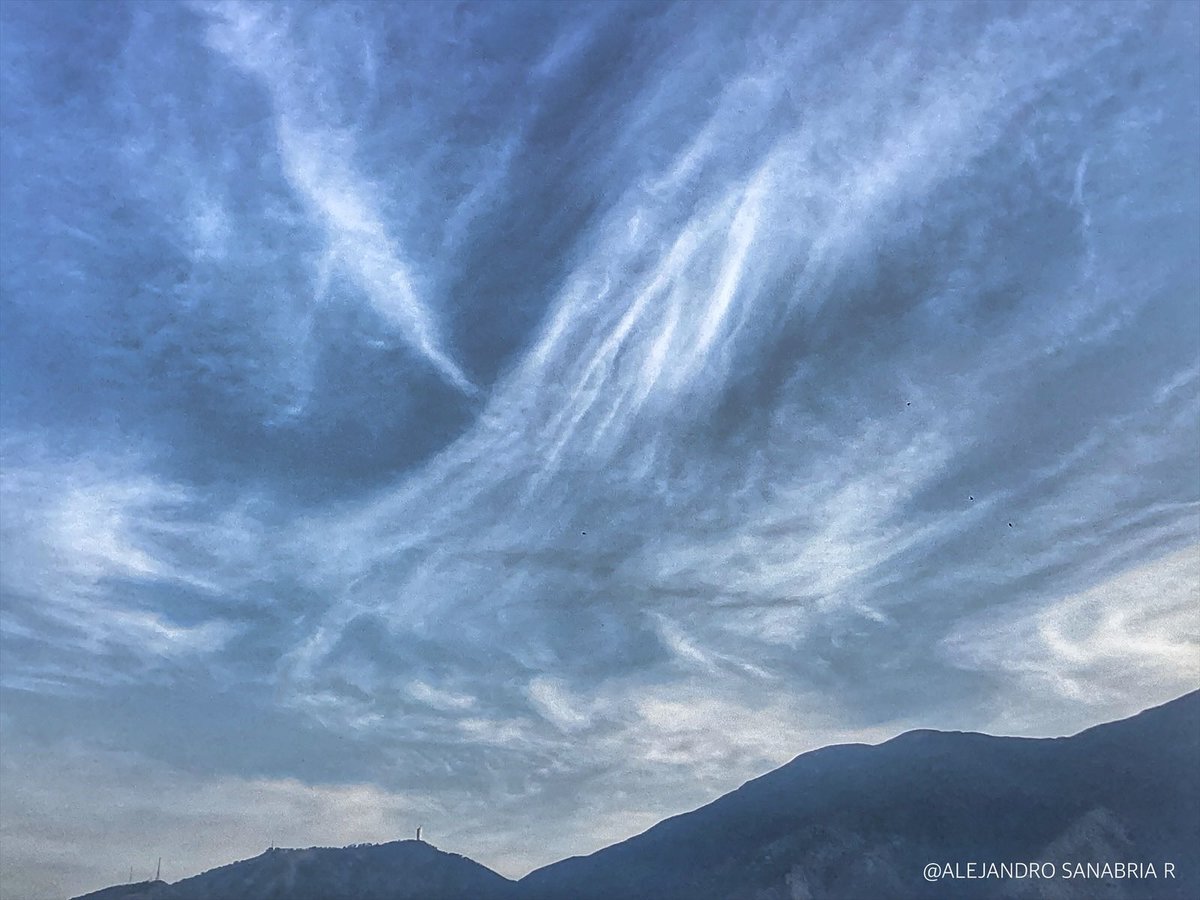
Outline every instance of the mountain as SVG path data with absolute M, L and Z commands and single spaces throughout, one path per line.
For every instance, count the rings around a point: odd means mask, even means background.
M 375 845 L 356 845 L 344 848 L 271 849 L 256 857 L 220 867 L 170 885 L 158 882 L 112 888 L 86 895 L 76 900 L 513 900 L 518 896 L 515 883 L 466 857 L 441 851 L 423 841 L 408 840 Z
M 820 900 L 827 898 L 992 897 L 1200 897 L 1200 691 L 1160 707 L 1062 739 L 1025 739 L 956 732 L 912 731 L 878 746 L 842 745 L 810 752 L 700 809 L 664 821 L 640 835 L 587 856 L 564 860 L 528 874 L 520 883 L 525 900 L 649 898 L 689 900 Z M 975 863 L 1050 861 L 1053 879 L 925 881 L 922 870 L 927 863 Z M 1156 879 L 1066 879 L 1063 863 L 1154 862 Z M 1174 862 L 1176 879 L 1164 878 L 1165 862 Z
M 154 880 L 114 886 L 90 893 L 76 900 L 149 900 L 160 895 L 156 892 L 168 887 L 167 883 L 160 880 Z
M 513 882 L 470 860 L 415 841 L 338 849 L 276 850 L 175 883 L 148 882 L 85 895 L 87 900 L 534 900 L 858 900 L 862 898 L 1044 898 L 1048 900 L 1200 897 L 1200 690 L 1122 721 L 1098 726 L 1068 738 L 1028 739 L 959 732 L 913 731 L 879 745 L 841 745 L 810 752 L 695 811 L 667 819 L 641 834 L 592 854 L 560 861 Z M 1039 863 L 1039 877 L 968 879 L 989 863 Z M 925 865 L 950 866 L 959 877 L 927 882 Z M 1139 863 L 1138 879 L 1112 867 L 1090 872 L 1082 866 Z

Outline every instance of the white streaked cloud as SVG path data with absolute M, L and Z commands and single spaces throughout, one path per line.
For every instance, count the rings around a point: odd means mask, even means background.
M 142 461 L 134 457 L 61 458 L 47 449 L 43 436 L 8 437 L 3 444 L 3 471 L 0 475 L 0 514 L 5 560 L 1 581 L 5 598 L 1 630 L 29 645 L 9 650 L 3 673 L 5 685 L 71 691 L 83 683 L 127 682 L 168 663 L 191 657 L 206 657 L 222 649 L 240 628 L 212 611 L 175 609 L 182 621 L 140 597 L 138 588 L 153 587 L 166 592 L 183 591 L 200 598 L 225 595 L 247 579 L 233 567 L 240 544 L 257 543 L 254 526 L 230 512 L 211 522 L 193 518 L 200 508 L 194 491 L 144 474 Z M 142 669 L 125 672 L 108 656 L 131 653 Z
M 357 149 L 351 129 L 323 120 L 305 75 L 304 61 L 288 41 L 289 15 L 274 8 L 236 2 L 201 5 L 212 19 L 208 37 L 214 47 L 261 80 L 271 96 L 275 112 L 280 159 L 287 178 L 326 233 L 327 251 L 320 265 L 333 265 L 353 282 L 383 319 L 403 334 L 407 342 L 447 380 L 461 390 L 472 394 L 476 388 L 449 354 L 435 324 L 430 305 L 419 296 L 416 275 L 371 197 L 376 187 L 353 168 Z
M 302 698 L 334 677 L 379 689 L 372 662 L 335 660 L 340 641 L 368 612 L 390 637 L 486 645 L 505 633 L 513 671 L 546 670 L 516 693 L 557 728 L 583 728 L 593 713 L 565 700 L 565 687 L 600 658 L 613 666 L 628 646 L 603 634 L 641 635 L 660 653 L 650 672 L 671 659 L 782 678 L 784 651 L 827 641 L 841 655 L 918 607 L 974 591 L 965 614 L 984 599 L 978 582 L 1061 569 L 1057 591 L 1151 539 L 1136 526 L 1111 535 L 1105 559 L 1069 533 L 1113 499 L 1114 481 L 1138 495 L 1146 485 L 1125 479 L 1114 454 L 1128 451 L 1149 466 L 1172 457 L 1174 445 L 1149 438 L 1159 412 L 1110 420 L 1054 465 L 1017 473 L 1007 485 L 964 488 L 953 509 L 924 514 L 908 511 L 977 448 L 978 432 L 1029 391 L 1028 372 L 1047 357 L 1045 338 L 1062 347 L 1104 339 L 1097 326 L 1129 306 L 1127 298 L 1080 290 L 1061 302 L 1061 283 L 1090 285 L 1094 273 L 1072 269 L 1016 286 L 1028 314 L 996 318 L 987 330 L 961 334 L 970 350 L 951 379 L 936 363 L 943 304 L 969 317 L 988 291 L 989 240 L 1008 240 L 990 210 L 989 176 L 979 161 L 998 151 L 1008 130 L 1073 69 L 1086 69 L 1097 52 L 1097 22 L 1071 12 L 984 27 L 976 54 L 949 54 L 930 72 L 907 50 L 854 62 L 839 84 L 813 94 L 803 119 L 729 159 L 717 136 L 777 118 L 794 67 L 821 48 L 799 38 L 719 97 L 698 138 L 685 142 L 648 189 L 636 184 L 614 198 L 547 313 L 546 324 L 521 363 L 496 385 L 474 428 L 424 467 L 337 522 L 313 521 L 313 541 L 336 532 L 316 580 L 336 594 L 314 634 L 286 657 L 281 676 Z M 975 219 L 978 232 L 957 255 L 933 261 L 892 321 L 905 323 L 916 351 L 875 334 L 880 359 L 865 359 L 849 385 L 826 382 L 841 352 L 855 354 L 852 331 L 841 348 L 808 347 L 778 388 L 766 426 L 729 458 L 703 458 L 689 446 L 689 430 L 716 414 L 731 381 L 774 348 L 772 331 L 798 320 L 815 332 L 853 320 L 857 294 L 890 290 L 858 269 L 894 241 L 904 254 L 910 208 L 921 216 Z M 953 570 L 926 576 L 942 547 L 971 534 L 973 566 L 960 585 Z M 1179 538 L 1193 513 L 1184 507 L 1164 512 L 1155 540 Z M 657 88 L 627 104 L 630 122 L 645 122 L 667 97 Z M 931 26 L 930 12 L 915 7 L 900 19 L 912 36 Z M 979 178 L 980 193 L 943 194 L 941 182 Z M 1076 159 L 1060 177 L 1070 215 Z M 1088 443 L 1112 449 L 1099 467 Z M 686 639 L 671 621 L 698 620 Z M 822 402 L 845 407 L 845 419 L 820 409 Z M 355 716 L 376 701 L 346 700 Z M 1086 215 L 1100 216 L 1101 190 Z M 1133 24 L 1113 15 L 1115 32 Z M 872 141 L 857 131 L 872 120 Z
M 432 686 L 420 680 L 411 683 L 408 687 L 408 691 L 416 700 L 436 709 L 449 710 L 468 710 L 476 705 L 476 699 L 469 695 L 455 692 Z
M 1200 685 L 1200 543 L 1126 570 L 1081 591 L 1034 606 L 980 616 L 964 621 L 944 640 L 953 660 L 962 667 L 998 673 L 1018 681 L 1005 695 L 1006 707 L 994 712 L 996 725 L 1005 731 L 1044 729 L 1052 718 L 1073 707 L 1075 722 L 1119 718 L 1142 709 L 1146 697 L 1172 698 Z M 1023 712 L 1016 707 L 1015 698 L 1026 693 L 1041 699 Z
M 563 684 L 556 679 L 546 676 L 538 676 L 531 681 L 528 688 L 528 693 L 536 711 L 559 729 L 565 732 L 576 731 L 590 724 L 591 717 L 581 702 L 572 697 Z

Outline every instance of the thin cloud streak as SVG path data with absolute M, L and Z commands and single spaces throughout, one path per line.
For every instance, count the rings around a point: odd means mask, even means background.
M 380 316 L 404 333 L 410 344 L 454 386 L 469 394 L 478 390 L 445 350 L 435 328 L 431 311 L 419 298 L 410 264 L 404 260 L 369 195 L 372 186 L 354 171 L 352 163 L 356 153 L 352 130 L 323 124 L 311 111 L 311 98 L 305 96 L 304 69 L 287 42 L 287 16 L 278 19 L 274 8 L 231 2 L 202 6 L 214 21 L 208 32 L 211 44 L 237 64 L 258 76 L 267 88 L 274 104 L 281 162 L 289 182 L 304 199 L 326 232 L 327 248 L 323 265 L 335 264 L 361 289 Z

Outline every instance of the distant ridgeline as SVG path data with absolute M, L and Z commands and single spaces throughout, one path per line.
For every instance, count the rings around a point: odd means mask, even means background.
M 621 900 L 863 900 L 867 898 L 1189 898 L 1200 898 L 1200 690 L 1120 722 L 1101 725 L 1066 739 L 1026 739 L 957 732 L 913 731 L 877 746 L 843 745 L 812 751 L 696 811 L 665 820 L 642 834 L 589 855 L 560 861 L 514 882 L 470 860 L 415 840 L 342 848 L 278 849 L 169 885 L 160 881 L 118 886 L 86 895 L 86 900 Z

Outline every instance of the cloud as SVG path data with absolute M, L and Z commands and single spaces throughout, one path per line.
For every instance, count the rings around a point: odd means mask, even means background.
M 135 6 L 90 32 L 78 73 L 55 17 L 13 6 L 5 36 L 7 204 L 16 230 L 5 244 L 4 471 L 4 673 L 11 697 L 54 697 L 54 707 L 17 703 L 5 728 L 45 732 L 93 696 L 121 727 L 79 715 L 81 735 L 129 749 L 136 767 L 187 769 L 200 782 L 357 804 L 332 782 L 355 783 L 392 828 L 400 796 L 456 810 L 465 851 L 513 871 L 597 844 L 733 787 L 813 745 L 922 726 L 1058 732 L 1166 699 L 1196 682 L 1184 589 L 1198 577 L 1183 555 L 1197 543 L 1196 170 L 1195 11 L 1182 6 L 1062 5 L 1033 12 L 930 5 L 326 6 Z M 151 689 L 182 692 L 195 713 L 139 728 L 121 711 L 163 698 Z
M 219 3 L 203 7 L 212 20 L 208 33 L 211 45 L 263 81 L 273 102 L 280 159 L 285 176 L 325 232 L 326 242 L 323 265 L 345 273 L 362 292 L 379 315 L 404 335 L 408 343 L 449 382 L 467 394 L 477 390 L 448 352 L 436 328 L 431 309 L 419 296 L 416 278 L 370 195 L 378 188 L 354 170 L 353 161 L 357 153 L 352 130 L 323 121 L 311 95 L 306 96 L 303 57 L 289 42 L 287 17 L 261 7 L 235 3 Z
M 254 579 L 245 564 L 255 557 L 265 564 L 262 526 L 242 509 L 212 509 L 192 489 L 147 475 L 144 461 L 131 454 L 120 456 L 97 453 L 66 459 L 48 449 L 43 434 L 9 435 L 3 443 L 3 473 L 0 477 L 0 522 L 6 559 L 3 572 L 4 685 L 30 690 L 68 691 L 161 676 L 172 667 L 197 664 L 225 650 L 246 626 L 245 610 L 234 610 Z
M 1119 161 L 1149 152 L 1108 116 L 1092 85 L 1097 61 L 1132 34 L 1137 22 L 1116 7 L 1095 18 L 1067 9 L 1050 18 L 942 19 L 918 7 L 895 14 L 910 43 L 853 61 L 837 85 L 797 86 L 793 67 L 823 51 L 802 37 L 780 43 L 728 81 L 696 134 L 675 135 L 658 180 L 625 180 L 583 234 L 580 251 L 523 360 L 497 382 L 471 429 L 425 465 L 363 502 L 304 520 L 308 591 L 328 599 L 276 672 L 285 701 L 364 733 L 386 733 L 405 696 L 436 709 L 439 690 L 498 710 L 494 734 L 511 743 L 531 714 L 570 734 L 590 725 L 596 709 L 569 699 L 614 671 L 632 668 L 647 685 L 688 668 L 821 683 L 876 716 L 878 678 L 911 689 L 909 704 L 925 704 L 915 686 L 952 679 L 954 667 L 937 652 L 941 638 L 983 607 L 1069 591 L 1189 532 L 1195 507 L 1166 497 L 1183 483 L 1177 465 L 1194 399 L 1184 391 L 1145 406 L 1176 381 L 1188 347 L 1157 331 L 1156 318 L 1180 315 L 1123 247 L 1102 240 L 1099 222 L 1120 212 L 1153 220 L 1152 203 L 1119 181 Z M 1087 387 L 1100 353 L 1136 332 L 1161 340 L 1163 367 L 1123 360 L 1132 380 L 1111 390 Z M 656 84 L 624 97 L 617 120 L 634 133 L 677 101 Z M 374 221 L 345 190 L 336 217 L 353 231 Z M 1083 407 L 1051 421 L 1036 409 L 1039 397 Z M 1141 470 L 1171 472 L 1166 483 L 1129 475 L 1120 460 L 1133 457 Z M 729 154 L 729 141 L 752 122 L 764 136 Z M 1151 119 L 1154 98 L 1134 94 L 1127 117 Z M 1011 222 L 1041 209 L 1044 233 Z M 875 669 L 914 656 L 903 678 Z M 930 60 L 914 52 L 918 35 L 938 49 Z M 403 668 L 423 672 L 416 694 Z M 1043 254 L 1049 235 L 1067 252 Z M 591 166 L 624 162 L 616 150 Z M 880 659 L 874 647 L 906 648 Z
M 530 698 L 537 711 L 546 719 L 560 729 L 567 732 L 575 731 L 589 724 L 590 718 L 571 697 L 561 684 L 553 678 L 538 676 L 531 681 L 528 689 Z
M 1045 728 L 1047 721 L 1073 707 L 1075 720 L 1093 717 L 1107 720 L 1128 715 L 1141 709 L 1146 695 L 1172 697 L 1193 689 L 1200 680 L 1200 633 L 1196 613 L 1197 590 L 1200 583 L 1200 546 L 1193 545 L 1123 572 L 1075 594 L 1060 597 L 1031 610 L 981 616 L 963 623 L 944 640 L 954 658 L 962 667 L 1001 672 L 1015 677 L 1023 687 L 1013 686 L 1005 701 L 1022 690 L 1042 698 L 1037 708 L 1023 713 L 1006 705 L 995 713 L 1009 731 L 1017 727 L 1037 731 Z
M 417 700 L 437 709 L 454 710 L 467 710 L 476 705 L 475 698 L 469 695 L 456 693 L 433 687 L 423 681 L 418 680 L 409 684 L 409 693 Z

